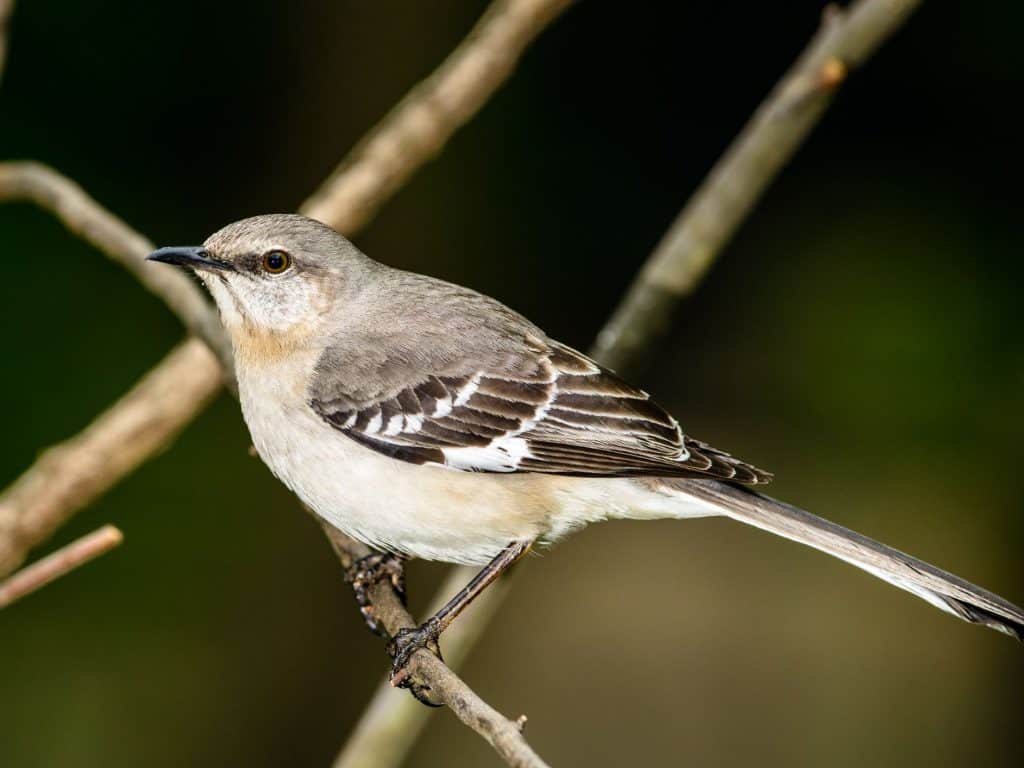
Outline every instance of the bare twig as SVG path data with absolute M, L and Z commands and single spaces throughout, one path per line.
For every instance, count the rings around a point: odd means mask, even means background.
M 79 185 L 51 168 L 35 162 L 0 162 L 0 202 L 28 201 L 54 214 L 69 231 L 87 241 L 130 272 L 148 289 L 161 298 L 182 321 L 186 328 L 213 349 L 227 372 L 233 372 L 230 343 L 214 310 L 194 281 L 178 270 L 172 270 L 143 260 L 154 248 L 152 243 L 92 199 Z
M 45 451 L 15 482 L 0 494 L 0 574 L 9 573 L 23 561 L 29 549 L 49 537 L 54 530 L 169 442 L 209 401 L 221 383 L 221 375 L 216 360 L 205 345 L 197 340 L 188 340 L 177 348 L 125 395 L 77 436 Z
M 595 356 L 611 368 L 621 369 L 633 362 L 668 321 L 679 298 L 689 294 L 771 183 L 821 118 L 848 70 L 860 66 L 909 16 L 922 0 L 859 0 L 843 11 L 834 6 L 827 7 L 820 31 L 800 57 L 771 92 L 686 205 L 643 268 L 600 335 L 594 349 Z
M 334 764 L 334 768 L 380 768 L 399 765 L 417 741 L 427 722 L 428 710 L 410 696 L 397 696 L 388 681 L 384 680 L 378 688 Z M 444 661 L 450 669 L 459 669 L 508 592 L 510 580 L 506 577 L 497 581 L 477 598 L 470 609 L 444 633 Z M 432 615 L 443 606 L 447 599 L 465 585 L 477 570 L 468 566 L 452 568 L 427 611 L 427 615 Z
M 519 721 L 510 720 L 492 708 L 471 690 L 448 666 L 427 650 L 421 649 L 413 655 L 409 665 L 410 677 L 417 681 L 418 694 L 435 703 L 444 703 L 468 726 L 484 737 L 509 765 L 540 768 L 547 764 L 533 752 L 523 737 Z M 415 627 L 414 621 L 389 583 L 380 582 L 370 587 L 370 599 L 376 619 L 390 636 L 397 634 L 401 629 Z M 344 568 L 372 551 L 325 524 L 324 529 Z M 353 766 L 375 765 L 374 753 L 365 753 L 348 758 Z M 378 733 L 370 735 L 373 746 L 379 745 L 385 737 Z M 417 709 L 426 711 L 426 707 L 413 703 Z M 378 727 L 384 728 L 389 725 L 381 720 Z M 396 758 L 400 759 L 405 750 L 399 750 Z M 412 701 L 409 697 L 393 697 L 399 699 Z M 413 726 L 418 729 L 422 727 L 418 722 Z
M 571 4 L 573 0 L 496 0 L 466 38 L 433 74 L 410 91 L 358 145 L 302 207 L 305 213 L 347 234 L 359 229 L 371 219 L 381 204 L 406 182 L 412 173 L 437 154 L 455 131 L 469 120 L 512 73 L 524 50 L 538 34 Z
M 3 76 L 7 55 L 9 26 L 15 3 L 15 0 L 0 0 L 0 79 Z
M 107 525 L 74 541 L 55 552 L 23 569 L 0 583 L 0 609 L 35 591 L 116 547 L 123 541 L 123 533 L 113 525 Z

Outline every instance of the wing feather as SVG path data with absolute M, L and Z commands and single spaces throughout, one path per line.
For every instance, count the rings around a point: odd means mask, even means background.
M 468 370 L 462 375 L 431 375 L 388 396 L 357 404 L 346 398 L 330 400 L 311 399 L 311 405 L 326 421 L 352 439 L 393 458 L 416 463 L 432 463 L 469 471 L 530 472 L 599 476 L 708 476 L 748 485 L 767 483 L 771 475 L 683 434 L 676 420 L 650 399 L 647 393 L 630 385 L 575 350 L 551 341 L 531 345 L 537 354 L 533 365 L 520 364 L 507 370 Z

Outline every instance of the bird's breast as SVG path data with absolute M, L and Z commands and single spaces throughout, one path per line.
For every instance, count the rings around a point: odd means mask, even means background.
M 356 442 L 323 420 L 306 402 L 304 379 L 298 364 L 253 367 L 239 364 L 238 377 L 243 414 L 257 452 L 274 474 L 317 514 L 342 531 L 374 547 L 448 562 L 485 562 L 514 539 L 532 539 L 545 531 L 551 504 L 547 496 L 549 479 L 535 475 L 498 475 L 464 472 L 439 466 L 414 464 L 385 456 Z

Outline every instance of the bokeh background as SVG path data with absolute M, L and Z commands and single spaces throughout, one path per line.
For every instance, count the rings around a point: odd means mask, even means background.
M 636 377 L 679 417 L 688 431 L 778 473 L 775 494 L 903 548 L 1022 603 L 1024 374 L 1018 101 L 1024 76 L 1020 5 L 931 2 L 844 88 L 838 102 L 680 313 L 670 335 Z M 465 669 L 465 676 L 495 707 L 530 716 L 528 738 L 553 765 L 1021 765 L 1024 658 L 1016 642 L 961 623 L 841 563 L 728 521 L 610 523 L 589 529 L 519 569 L 513 593 Z M 342 743 L 387 664 L 379 642 L 364 630 L 324 536 L 259 462 L 247 456 L 248 439 L 235 402 L 223 395 L 169 450 L 134 474 L 58 533 L 53 547 L 110 520 L 126 531 L 123 548 L 0 614 L 0 765 L 11 768 L 54 766 L 325 766 Z M 514 78 L 357 239 L 377 260 L 472 285 L 528 314 L 554 336 L 584 348 L 688 195 L 816 28 L 822 3 L 588 3 L 575 7 L 535 44 Z M 293 210 L 364 132 L 463 37 L 485 5 L 471 0 L 269 3 L 21 0 L 0 99 L 0 156 L 51 162 L 160 244 L 191 243 L 246 214 Z M 12 480 L 44 446 L 72 434 L 131 385 L 181 337 L 180 326 L 158 301 L 44 214 L 22 205 L 0 207 L 3 318 L 1 480 Z M 416 767 L 497 765 L 486 744 L 440 710 L 410 760 Z M 421 607 L 443 574 L 442 565 L 412 566 L 413 602 Z

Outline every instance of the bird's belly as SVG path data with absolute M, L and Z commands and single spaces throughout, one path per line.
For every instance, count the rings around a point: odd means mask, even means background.
M 547 531 L 554 504 L 550 479 L 539 475 L 498 475 L 458 471 L 434 465 L 419 465 L 387 457 L 361 445 L 325 423 L 304 403 L 289 407 L 245 397 L 243 391 L 243 410 L 255 447 L 266 464 L 315 513 L 345 533 L 373 547 L 427 559 L 466 563 L 485 563 L 511 541 L 537 538 Z

